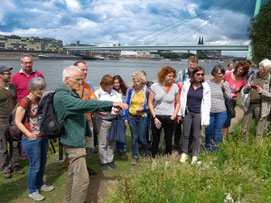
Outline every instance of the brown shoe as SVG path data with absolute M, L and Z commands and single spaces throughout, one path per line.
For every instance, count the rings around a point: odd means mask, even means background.
M 136 158 L 133 158 L 132 162 L 131 160 L 131 165 L 136 165 L 138 161 Z
M 9 173 L 4 173 L 2 174 L 5 179 L 8 179 L 12 177 L 13 176 Z
M 24 170 L 18 167 L 17 167 L 13 169 L 14 172 L 21 175 L 25 173 Z
M 63 168 L 65 168 L 69 166 L 69 161 L 68 157 L 66 157 L 61 166 Z

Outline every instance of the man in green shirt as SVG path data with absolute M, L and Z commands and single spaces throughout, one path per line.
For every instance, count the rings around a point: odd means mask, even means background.
M 91 132 L 89 129 L 87 120 L 85 115 L 86 113 L 101 112 L 101 111 L 110 114 L 112 106 L 121 109 L 127 109 L 128 107 L 126 104 L 118 102 L 91 100 L 85 100 L 81 99 L 76 92 L 79 88 L 83 80 L 83 75 L 80 69 L 75 66 L 71 66 L 63 70 L 63 84 L 59 87 L 70 92 L 61 91 L 54 94 L 54 106 L 59 122 L 64 123 L 65 127 L 65 134 L 61 138 L 61 143 L 63 144 L 65 152 L 70 161 L 69 170 L 66 182 L 66 188 L 64 196 L 64 202 L 68 202 L 77 203 L 86 201 L 87 190 L 89 182 L 89 178 L 86 163 L 86 147 L 85 136 L 91 136 Z
M 14 108 L 17 102 L 17 94 L 16 87 L 10 83 L 12 74 L 11 71 L 14 68 L 9 68 L 5 66 L 0 66 L 0 162 L 2 166 L 2 172 L 4 178 L 12 178 L 11 172 L 13 171 L 19 174 L 24 174 L 24 171 L 19 167 L 20 163 L 19 156 L 19 142 L 12 140 L 9 134 L 8 127 L 8 116 Z M 9 144 L 9 151 L 8 148 L 8 142 Z

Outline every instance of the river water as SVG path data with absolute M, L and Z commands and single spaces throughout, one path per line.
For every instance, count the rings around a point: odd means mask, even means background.
M 136 71 L 144 70 L 147 74 L 149 80 L 157 81 L 157 72 L 164 66 L 169 65 L 175 68 L 178 73 L 182 68 L 187 68 L 187 61 L 172 61 L 164 59 L 166 60 L 154 61 L 130 60 L 116 60 L 112 61 L 102 60 L 96 60 L 86 61 L 89 70 L 86 80 L 90 81 L 94 86 L 94 87 L 98 87 L 101 79 L 103 75 L 108 74 L 113 76 L 119 74 L 123 79 L 126 83 L 131 84 L 131 74 Z M 52 90 L 56 89 L 62 80 L 62 73 L 63 69 L 69 66 L 74 64 L 75 60 L 35 60 L 33 63 L 33 68 L 43 73 L 45 77 L 47 84 L 47 90 Z M 203 60 L 198 63 L 205 69 L 205 74 L 209 75 L 214 65 L 219 63 L 226 68 L 225 62 L 215 61 L 210 61 L 206 64 Z M 15 73 L 21 68 L 19 60 L 0 60 L 0 65 L 5 65 L 9 67 L 14 67 L 12 72 Z

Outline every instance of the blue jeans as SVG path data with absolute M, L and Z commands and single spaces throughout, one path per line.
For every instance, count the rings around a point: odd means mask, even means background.
M 116 142 L 116 149 L 120 152 L 125 152 L 126 150 L 126 143 L 118 142 Z
M 22 139 L 22 144 L 25 151 L 29 160 L 29 170 L 27 178 L 27 182 L 29 191 L 29 195 L 30 194 L 37 191 L 44 184 L 43 179 L 44 172 L 46 163 L 47 162 L 48 144 L 48 137 L 45 136 L 37 138 L 38 139 L 32 140 L 28 139 L 23 136 Z
M 212 146 L 212 150 L 214 151 L 219 150 L 219 147 L 218 147 L 221 141 L 221 135 L 222 129 L 224 125 L 228 118 L 227 113 L 227 111 L 223 111 L 225 112 L 214 113 L 210 113 L 210 123 L 207 127 L 205 132 L 206 134 L 205 145 L 205 149 L 207 150 L 211 150 L 211 144 Z M 212 145 L 211 141 L 213 138 L 213 144 L 215 145 Z
M 129 125 L 132 138 L 132 148 L 133 158 L 138 158 L 138 141 L 139 139 L 142 144 L 142 154 L 143 156 L 148 154 L 148 145 L 146 137 L 147 129 L 147 121 L 143 117 L 139 119 L 129 115 L 128 118 Z

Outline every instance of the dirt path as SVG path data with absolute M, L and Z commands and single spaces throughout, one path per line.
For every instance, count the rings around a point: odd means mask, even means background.
M 233 131 L 234 126 L 238 124 L 239 121 L 243 118 L 244 112 L 239 106 L 236 106 L 235 111 L 236 109 L 236 117 L 231 120 L 230 132 L 232 129 Z

